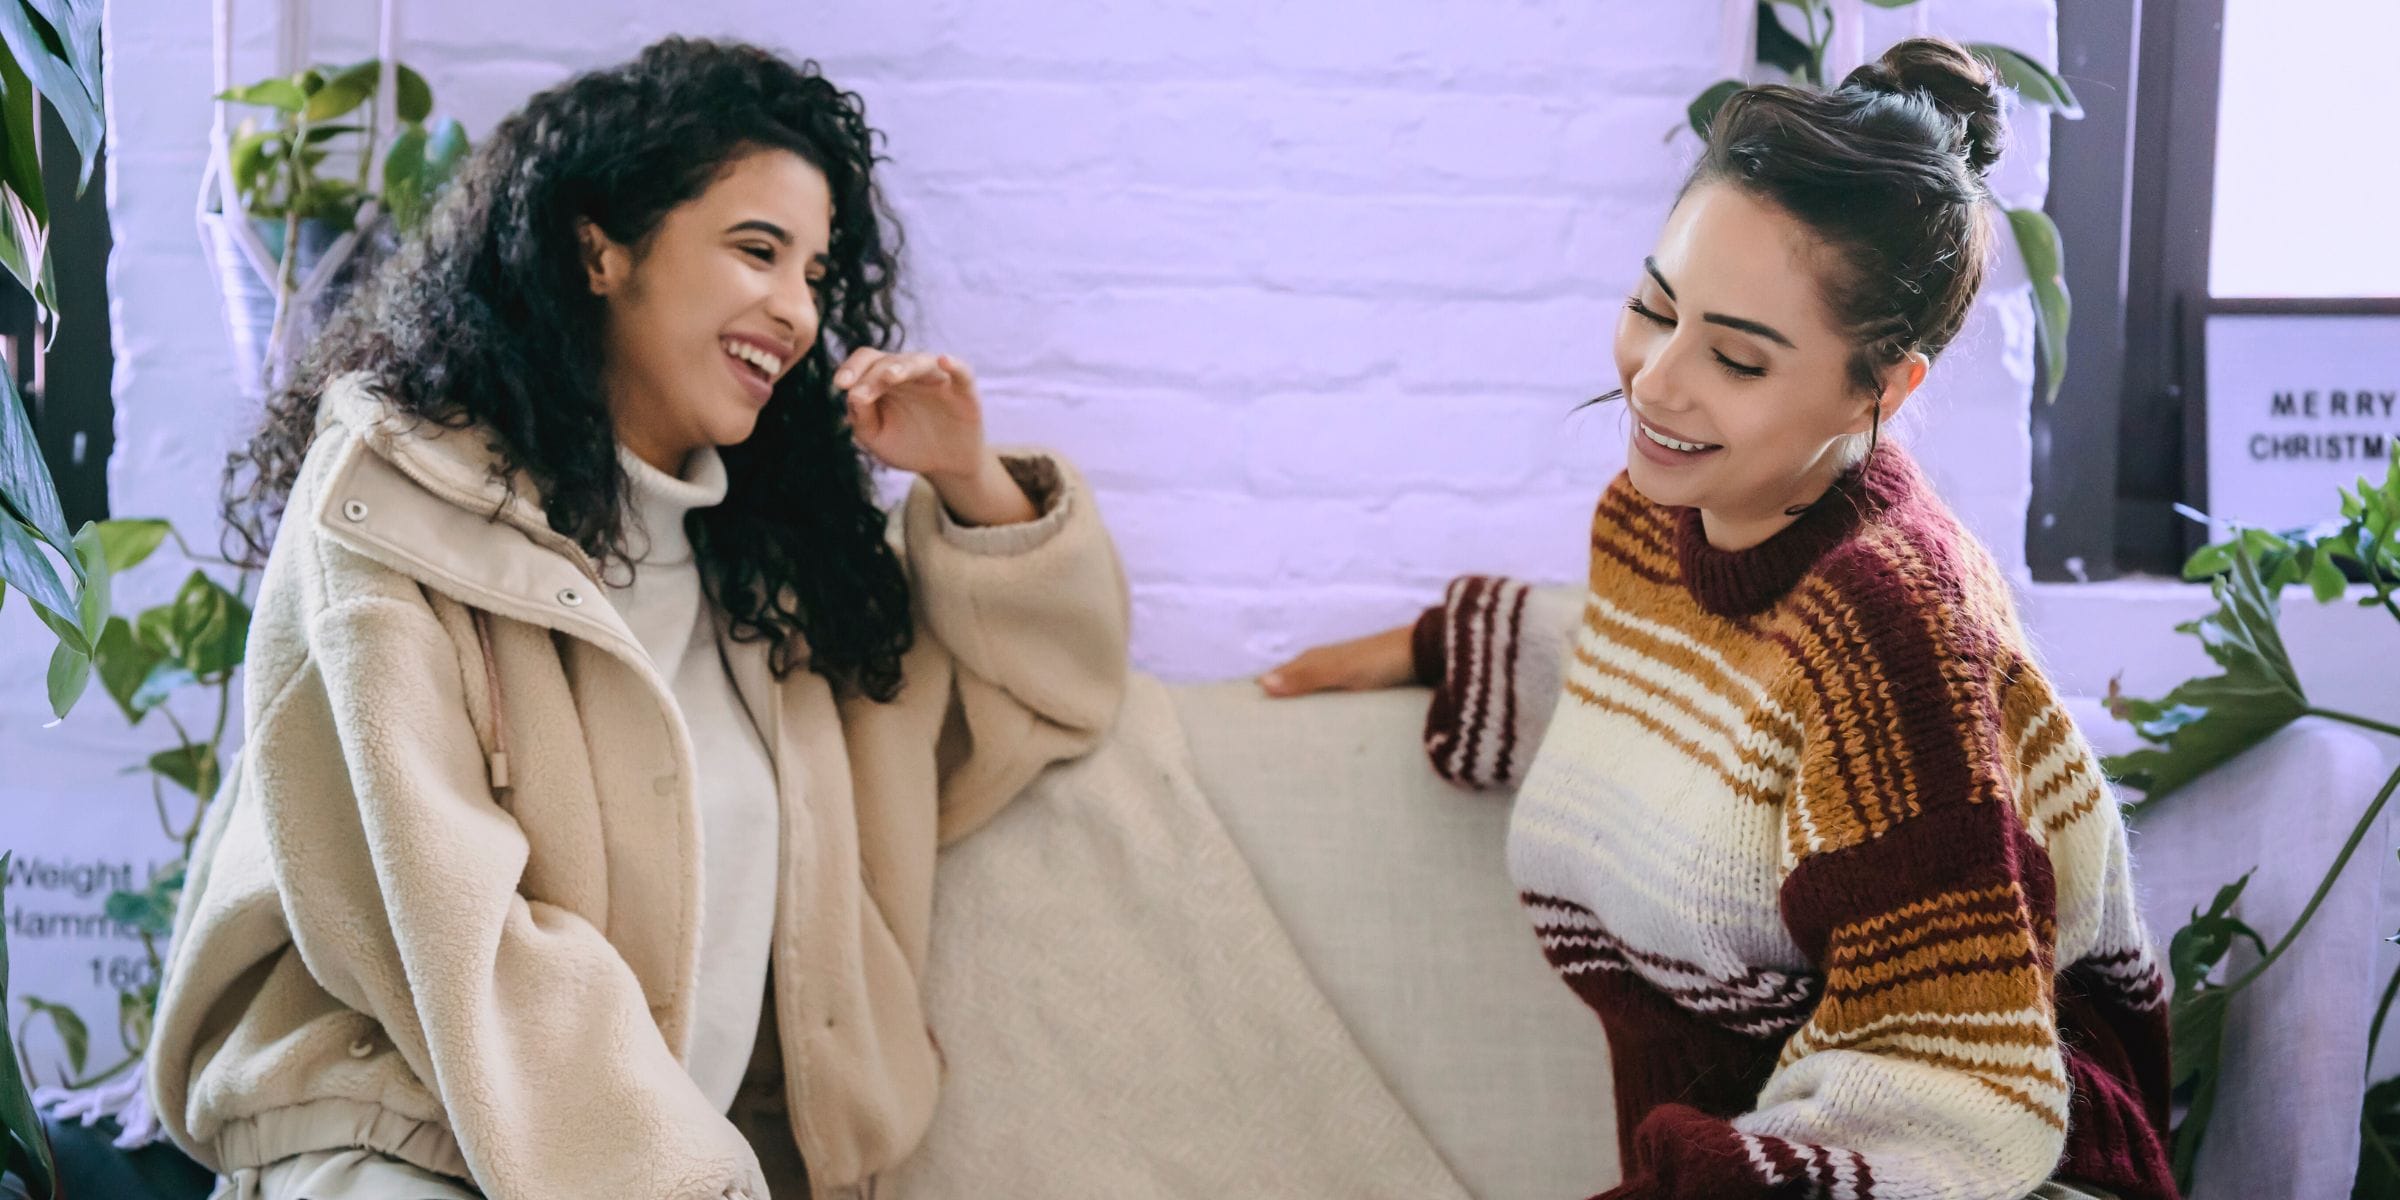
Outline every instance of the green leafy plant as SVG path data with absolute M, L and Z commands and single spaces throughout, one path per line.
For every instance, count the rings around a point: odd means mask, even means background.
M 2277 531 L 2235 526 L 2224 539 L 2197 550 L 2184 566 L 2187 579 L 2209 581 L 2215 609 L 2176 628 L 2199 639 L 2219 673 L 2185 681 L 2157 700 L 2128 698 L 2111 685 L 2110 709 L 2153 745 L 2108 759 L 2103 765 L 2112 777 L 2145 793 L 2134 815 L 2303 716 L 2313 716 L 2400 738 L 2400 723 L 2312 703 L 2279 636 L 2280 594 L 2289 586 L 2305 583 L 2321 604 L 2343 600 L 2355 575 L 2369 586 L 2357 604 L 2382 608 L 2400 621 L 2393 594 L 2400 583 L 2400 445 L 2395 445 L 2384 481 L 2340 489 L 2340 517 L 2309 529 Z M 2176 980 L 2171 1009 L 2176 1096 L 2189 1107 L 2174 1132 L 2173 1167 L 2186 1188 L 2212 1113 L 2220 1067 L 2226 1006 L 2280 959 L 2309 923 L 2400 786 L 2400 770 L 2395 770 L 2369 802 L 2301 913 L 2272 945 L 2230 915 L 2248 876 L 2220 891 L 2213 905 L 2174 936 L 2169 959 Z M 2400 1079 L 2371 1087 L 2361 1119 L 2370 1145 L 2388 1161 L 2400 1128 Z M 2239 940 L 2248 940 L 2261 951 L 2257 963 L 2225 983 L 2211 981 L 2222 959 Z M 2395 975 L 2369 1039 L 2379 1032 L 2400 983 Z
M 180 851 L 139 890 L 116 890 L 105 900 L 105 915 L 136 932 L 144 948 L 146 969 L 120 981 L 115 1033 L 124 1055 L 105 1067 L 89 1067 L 90 1029 L 72 1009 L 34 997 L 24 999 L 19 1039 L 36 1018 L 50 1023 L 68 1060 L 57 1081 L 63 1089 L 82 1090 L 110 1083 L 134 1068 L 148 1047 L 163 962 L 158 948 L 169 935 L 193 842 L 222 781 L 223 745 L 234 707 L 236 676 L 243 660 L 251 614 L 243 586 L 229 590 L 203 570 L 193 569 L 171 599 L 131 616 L 107 616 L 97 643 L 97 671 L 104 689 L 130 723 L 138 726 L 155 713 L 170 729 L 176 742 L 129 770 L 146 772 L 161 829 Z M 165 520 L 105 521 L 98 529 L 113 574 L 132 570 L 172 537 L 190 561 L 211 561 L 184 544 Z M 187 725 L 167 701 L 192 691 L 207 693 L 211 712 L 207 725 Z M 189 815 L 180 822 L 170 815 L 169 789 L 189 797 Z
M 337 231 L 351 230 L 365 201 L 377 197 L 404 233 L 423 219 L 432 197 L 455 171 L 468 146 L 462 127 L 453 118 L 427 124 L 434 104 L 430 87 L 419 73 L 404 64 L 394 65 L 396 129 L 378 131 L 381 61 L 370 60 L 342 68 L 310 67 L 288 77 L 274 77 L 227 91 L 216 98 L 266 109 L 265 119 L 246 118 L 232 131 L 227 163 L 245 210 L 254 218 L 282 222 L 321 221 Z M 370 190 L 371 166 L 378 151 L 383 158 L 383 188 L 379 198 Z M 350 172 L 345 176 L 326 172 L 337 164 Z M 293 244 L 288 231 L 282 245 Z
M 0 265 L 32 296 L 41 322 L 55 331 L 55 290 L 48 255 L 49 212 L 37 139 L 42 98 L 67 130 L 79 163 L 78 188 L 88 185 L 105 130 L 100 85 L 100 4 L 95 0 L 0 0 L 0 214 Z M 41 455 L 12 371 L 0 370 L 0 603 L 11 589 L 21 593 L 59 642 L 47 674 L 52 711 L 63 717 L 85 686 L 99 626 L 94 616 L 107 608 L 107 578 L 89 528 L 70 533 L 56 488 Z
M 0 264 L 32 297 L 39 321 L 55 330 L 55 284 L 48 257 L 49 203 L 42 172 L 38 133 L 43 99 L 67 132 L 78 161 L 77 191 L 88 186 L 104 137 L 99 0 L 0 0 Z M 47 676 L 52 711 L 63 717 L 84 687 L 98 626 L 90 617 L 107 606 L 107 579 L 92 528 L 70 535 L 54 482 L 41 456 L 12 370 L 0 370 L 0 602 L 13 587 L 60 641 Z M 13 1189 L 40 1198 L 56 1194 L 51 1151 L 26 1087 L 15 1045 L 0 1028 L 0 1176 Z M 6 1010 L 7 962 L 4 901 L 0 899 L 0 1014 Z M 0 851 L 0 881 L 4 881 L 8 855 Z
M 2045 402 L 2055 401 L 2065 376 L 2072 305 L 2064 274 L 2064 252 L 2057 226 L 2040 208 L 2007 209 L 2008 219 L 2033 288 L 2037 347 L 2046 373 Z M 1832 41 L 1834 13 L 1829 0 L 1758 0 L 1756 61 L 1763 70 L 1822 87 L 1826 82 L 1825 58 Z M 2083 112 L 2066 80 L 2025 53 L 1997 44 L 1973 43 L 1966 48 L 1986 61 L 2026 102 L 2078 120 Z M 1729 98 L 1745 86 L 1743 80 L 1729 79 L 1712 84 L 1687 105 L 1688 128 L 1706 142 L 1717 112 Z M 1905 8 L 1918 0 L 1866 0 L 1878 8 Z M 1784 23 L 1786 11 L 1801 24 L 1798 33 Z M 1683 131 L 1679 126 L 1668 133 L 1670 138 Z
M 2378 1200 L 2400 1194 L 2400 1075 L 2370 1085 L 2365 1094 L 2361 1121 L 2361 1161 L 2354 1185 L 2353 1200 Z M 2366 1057 L 2371 1066 L 2396 996 L 2400 996 L 2400 966 L 2396 968 L 2381 997 L 2370 1027 Z M 2400 933 L 2385 940 L 2400 944 Z
M 51 1196 L 55 1190 L 55 1168 L 46 1134 L 26 1088 L 26 1077 L 17 1050 L 0 1022 L 0 1171 L 34 1196 Z M 8 962 L 5 938 L 0 936 L 0 1010 L 7 1004 Z M 10 855 L 0 851 L 0 929 L 5 929 L 5 884 Z

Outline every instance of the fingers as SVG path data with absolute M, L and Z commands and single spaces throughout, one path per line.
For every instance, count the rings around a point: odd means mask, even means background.
M 1317 646 L 1260 676 L 1257 682 L 1268 696 L 1276 698 L 1298 697 L 1329 689 L 1336 685 L 1332 675 L 1329 648 Z
M 853 402 L 873 402 L 896 387 L 913 382 L 944 383 L 951 374 L 944 364 L 957 362 L 949 357 L 917 353 L 894 354 L 861 349 L 848 358 L 834 376 L 834 387 L 847 390 Z
M 1270 697 L 1285 698 L 1332 690 L 1358 691 L 1402 686 L 1411 682 L 1414 676 L 1411 647 L 1412 626 L 1402 626 L 1353 640 L 1315 647 L 1258 678 L 1259 685 Z
M 868 369 L 878 361 L 889 356 L 887 352 L 869 347 L 861 347 L 847 355 L 834 374 L 832 384 L 837 389 L 848 389 Z

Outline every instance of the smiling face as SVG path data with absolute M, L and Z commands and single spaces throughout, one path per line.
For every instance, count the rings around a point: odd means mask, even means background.
M 1816 500 L 1853 460 L 1878 403 L 1887 422 L 1923 374 L 1924 357 L 1912 354 L 1893 370 L 1882 396 L 1863 394 L 1849 373 L 1853 340 L 1836 326 L 1822 296 L 1808 229 L 1794 218 L 1727 183 L 1703 183 L 1689 191 L 1671 215 L 1618 324 L 1613 351 L 1631 417 L 1628 471 L 1633 486 L 1657 504 L 1699 508 L 1711 544 L 1737 550 L 1764 540 L 1792 520 L 1784 510 Z
M 602 378 L 619 441 L 654 467 L 679 475 L 687 455 L 704 446 L 728 446 L 747 440 L 777 381 L 815 344 L 819 321 L 815 291 L 825 272 L 831 221 L 831 196 L 823 173 L 795 153 L 777 149 L 754 151 L 732 162 L 700 195 L 669 211 L 649 238 L 634 247 L 616 243 L 591 224 L 584 227 L 591 288 L 607 302 Z

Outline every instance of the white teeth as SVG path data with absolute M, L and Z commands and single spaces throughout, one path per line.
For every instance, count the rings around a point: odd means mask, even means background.
M 1637 422 L 1640 431 L 1648 438 L 1659 445 L 1679 451 L 1689 453 L 1716 448 L 1710 444 L 1686 442 L 1664 436 L 1646 424 Z
M 780 358 L 749 343 L 726 338 L 721 344 L 727 353 L 756 367 L 771 378 L 781 374 L 782 362 Z

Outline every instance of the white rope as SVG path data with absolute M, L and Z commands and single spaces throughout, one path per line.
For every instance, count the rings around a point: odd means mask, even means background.
M 219 219 L 251 269 L 275 292 L 275 313 L 260 379 L 271 392 L 278 382 L 272 373 L 281 361 L 293 322 L 287 318 L 294 311 L 306 312 L 383 214 L 383 206 L 373 198 L 362 203 L 351 229 L 333 241 L 288 295 L 282 291 L 280 264 L 246 214 L 231 168 L 229 100 L 214 100 L 210 153 L 197 200 L 196 219 L 213 262 L 215 245 L 206 228 L 212 216 Z M 380 0 L 377 40 L 378 86 L 370 135 L 361 153 L 368 155 L 369 191 L 379 193 L 383 183 L 383 157 L 377 144 L 397 129 L 397 0 Z M 307 0 L 283 0 L 278 46 L 283 74 L 296 74 L 305 62 L 309 38 Z M 217 97 L 233 88 L 234 0 L 215 0 L 213 25 Z M 297 254 L 296 236 L 287 238 L 284 254 Z
M 1865 62 L 1867 57 L 1865 34 L 1867 18 L 1865 6 L 1860 0 L 1832 0 L 1827 9 L 1835 19 L 1825 65 L 1825 79 L 1828 86 L 1836 84 L 1852 70 Z
M 392 137 L 397 131 L 398 84 L 397 67 L 396 0 L 380 0 L 377 45 L 379 72 L 375 118 L 371 125 L 374 135 L 370 137 L 368 151 L 372 159 L 370 167 L 370 191 L 381 196 L 384 174 L 384 155 L 375 152 L 374 139 Z
M 1757 17 L 1755 0 L 1722 0 L 1720 24 L 1720 77 L 1746 81 L 1750 79 L 1756 58 Z

